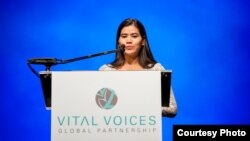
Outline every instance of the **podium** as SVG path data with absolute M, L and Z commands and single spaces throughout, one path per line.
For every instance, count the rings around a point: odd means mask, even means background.
M 162 141 L 161 106 L 168 106 L 169 101 L 171 77 L 171 71 L 169 70 L 163 72 L 157 71 L 63 71 L 41 72 L 40 76 L 46 108 L 51 110 L 51 141 L 80 141 L 84 140 L 91 141 L 105 140 L 114 141 L 128 141 L 126 140 L 135 141 L 141 140 L 148 141 Z

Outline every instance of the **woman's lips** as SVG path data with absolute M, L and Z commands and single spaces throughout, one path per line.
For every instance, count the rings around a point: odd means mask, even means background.
M 125 48 L 129 50 L 133 48 L 133 46 L 126 46 Z

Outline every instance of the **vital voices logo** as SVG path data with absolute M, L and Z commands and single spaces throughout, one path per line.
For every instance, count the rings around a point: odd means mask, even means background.
M 116 104 L 118 99 L 114 90 L 109 88 L 103 88 L 99 90 L 96 95 L 96 102 L 99 107 L 103 109 L 109 109 L 113 108 Z

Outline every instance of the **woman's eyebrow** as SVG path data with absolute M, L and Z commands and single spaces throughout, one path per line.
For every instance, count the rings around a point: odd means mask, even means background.
M 140 33 L 134 32 L 136 33 L 131 33 L 131 35 L 138 35 Z
M 135 32 L 131 33 L 130 34 L 128 33 L 122 33 L 119 35 L 139 35 L 139 33 Z

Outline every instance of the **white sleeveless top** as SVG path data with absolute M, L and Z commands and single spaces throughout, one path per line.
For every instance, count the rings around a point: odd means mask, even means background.
M 144 69 L 144 70 L 151 71 L 162 71 L 166 69 L 159 63 L 156 63 L 153 67 L 148 69 Z M 99 70 L 110 71 L 114 70 L 114 71 L 118 69 L 113 68 L 111 64 L 105 64 L 103 65 L 99 68 Z

